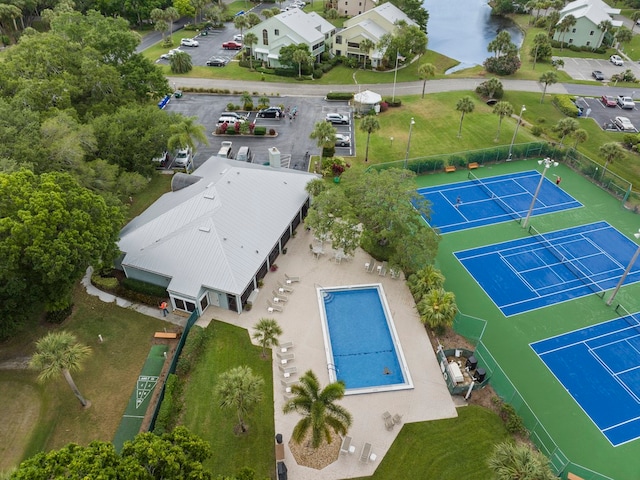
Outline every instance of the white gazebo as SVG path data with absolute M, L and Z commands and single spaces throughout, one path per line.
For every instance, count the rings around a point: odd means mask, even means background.
M 366 113 L 372 109 L 379 113 L 379 104 L 382 100 L 382 96 L 377 93 L 367 90 L 366 90 L 354 95 L 354 105 L 357 111 L 361 113 Z

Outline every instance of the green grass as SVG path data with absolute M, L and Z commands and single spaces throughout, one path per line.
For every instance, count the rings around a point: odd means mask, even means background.
M 272 364 L 270 355 L 266 360 L 261 358 L 261 348 L 251 344 L 247 330 L 220 322 L 214 321 L 207 327 L 214 330 L 210 343 L 204 346 L 202 357 L 192 371 L 184 393 L 185 405 L 184 424 L 193 432 L 211 443 L 214 453 L 213 457 L 205 462 L 205 467 L 209 469 L 216 475 L 231 475 L 246 465 L 256 471 L 256 478 L 271 478 L 275 464 L 274 443 L 274 418 Z M 263 399 L 247 420 L 249 432 L 244 435 L 234 435 L 234 428 L 237 424 L 237 417 L 234 412 L 220 410 L 217 404 L 213 393 L 217 376 L 229 369 L 246 364 L 258 375 L 264 378 Z
M 120 308 L 114 304 L 108 304 L 88 295 L 78 286 L 74 295 L 74 313 L 60 326 L 37 323 L 19 337 L 4 343 L 0 349 L 0 358 L 6 359 L 33 353 L 35 341 L 54 329 L 64 329 L 75 334 L 80 342 L 90 346 L 94 351 L 85 363 L 83 370 L 72 375 L 80 390 L 92 403 L 92 407 L 84 411 L 62 377 L 42 385 L 36 383 L 36 372 L 20 370 L 0 374 L 0 404 L 10 406 L 11 382 L 20 382 L 31 387 L 39 396 L 32 401 L 42 404 L 37 417 L 33 417 L 25 430 L 26 439 L 22 452 L 16 452 L 11 461 L 13 465 L 37 452 L 60 448 L 70 442 L 86 445 L 93 440 L 111 441 L 118 426 L 141 367 L 146 357 L 154 331 L 162 328 L 165 323 L 142 315 L 132 310 Z M 17 411 L 3 411 L 4 416 L 22 415 L 18 404 Z M 12 439 L 0 436 L 0 444 Z M 104 343 L 98 341 L 98 334 L 103 335 Z
M 173 175 L 156 174 L 152 176 L 151 179 L 146 188 L 133 196 L 133 203 L 128 207 L 127 214 L 127 222 L 139 215 L 144 211 L 163 194 L 170 191 L 171 182 Z
M 418 479 L 441 480 L 450 480 L 456 478 L 468 480 L 485 480 L 493 476 L 486 463 L 487 454 L 491 452 L 494 445 L 507 439 L 508 435 L 501 419 L 494 412 L 473 405 L 457 409 L 458 414 L 457 418 L 425 422 L 405 424 L 373 476 L 367 478 L 374 480 Z

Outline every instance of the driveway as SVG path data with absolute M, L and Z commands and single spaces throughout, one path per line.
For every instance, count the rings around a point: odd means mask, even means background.
M 623 72 L 629 69 L 633 72 L 636 78 L 640 78 L 640 67 L 637 63 L 625 60 L 623 67 L 612 64 L 608 59 L 594 59 L 584 58 L 562 57 L 554 57 L 554 59 L 560 59 L 564 61 L 564 66 L 560 69 L 569 74 L 573 79 L 580 80 L 588 80 L 595 81 L 591 74 L 595 70 L 601 71 L 605 77 L 603 84 L 610 85 L 610 80 L 612 75 Z

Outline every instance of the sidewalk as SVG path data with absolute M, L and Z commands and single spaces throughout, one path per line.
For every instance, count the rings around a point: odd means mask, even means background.
M 171 313 L 164 317 L 159 307 L 153 307 L 133 302 L 100 290 L 91 283 L 91 276 L 94 270 L 90 265 L 87 269 L 86 273 L 81 282 L 89 295 L 95 296 L 105 303 L 116 303 L 119 307 L 131 309 L 145 315 L 169 322 L 182 327 L 186 327 L 187 318 Z

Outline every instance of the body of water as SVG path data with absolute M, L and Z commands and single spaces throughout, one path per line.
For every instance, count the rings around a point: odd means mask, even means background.
M 488 45 L 501 30 L 506 30 L 511 34 L 512 42 L 520 46 L 524 36 L 515 23 L 509 19 L 502 17 L 494 17 L 490 15 L 491 9 L 486 0 L 424 0 L 423 4 L 429 13 L 429 18 L 427 26 L 428 38 L 428 49 L 433 50 L 456 60 L 461 63 L 446 73 L 449 73 L 482 64 L 487 57 L 494 55 L 487 50 Z

